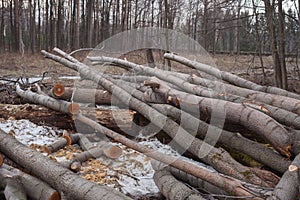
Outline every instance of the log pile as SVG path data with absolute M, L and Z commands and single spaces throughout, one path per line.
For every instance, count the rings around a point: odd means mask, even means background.
M 154 180 L 161 193 L 168 199 L 228 199 L 232 198 L 253 199 L 297 199 L 299 193 L 300 141 L 300 95 L 270 86 L 262 86 L 204 64 L 170 53 L 164 55 L 165 59 L 179 63 L 184 67 L 191 67 L 191 74 L 169 71 L 136 64 L 122 59 L 107 57 L 87 57 L 93 65 L 108 63 L 144 74 L 136 79 L 130 73 L 119 76 L 97 72 L 91 67 L 81 62 L 55 47 L 56 55 L 42 50 L 44 56 L 78 72 L 82 79 L 91 81 L 98 85 L 100 89 L 65 87 L 61 84 L 54 85 L 48 92 L 38 88 L 37 92 L 20 85 L 16 85 L 16 91 L 19 96 L 36 105 L 27 106 L 24 110 L 29 113 L 37 112 L 40 118 L 47 120 L 49 116 L 59 116 L 61 120 L 55 120 L 53 125 L 60 127 L 64 124 L 68 124 L 67 129 L 75 129 L 79 124 L 97 135 L 102 141 L 94 145 L 82 134 L 64 134 L 62 138 L 50 145 L 44 146 L 43 151 L 49 154 L 67 145 L 78 143 L 84 151 L 78 154 L 71 160 L 57 163 L 48 159 L 40 153 L 30 149 L 16 141 L 13 137 L 0 132 L 0 177 L 1 175 L 0 187 L 4 188 L 5 198 L 25 199 L 27 195 L 34 200 L 42 197 L 31 197 L 28 185 L 32 184 L 41 185 L 36 191 L 43 189 L 47 194 L 37 193 L 45 196 L 41 199 L 59 199 L 63 196 L 67 199 L 124 199 L 128 197 L 107 187 L 94 184 L 78 177 L 75 173 L 79 171 L 82 163 L 88 159 L 103 156 L 114 159 L 121 155 L 122 151 L 110 142 L 118 142 L 153 159 Z M 134 139 L 142 133 L 146 138 L 157 137 L 162 141 L 170 141 L 169 145 L 181 153 L 181 157 L 167 155 L 140 144 Z M 98 104 L 131 108 L 130 110 L 118 111 L 119 118 L 94 106 Z M 0 105 L 8 111 L 2 118 L 16 117 L 24 115 L 34 118 L 32 114 L 14 114 L 13 109 Z M 3 163 L 6 157 L 26 171 L 22 171 Z M 218 79 L 208 79 L 195 75 L 198 70 Z M 136 124 L 132 128 L 132 122 L 146 123 L 150 131 Z M 200 167 L 197 162 L 205 163 L 214 169 Z M 144 120 L 136 120 L 135 114 L 143 116 Z M 192 163 L 186 157 L 196 160 Z

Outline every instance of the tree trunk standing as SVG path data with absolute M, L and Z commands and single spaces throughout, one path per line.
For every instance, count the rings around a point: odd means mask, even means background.
M 99 34 L 100 30 L 99 30 L 100 12 L 100 0 L 97 0 L 95 3 L 94 19 L 94 45 L 98 45 L 99 41 Z M 112 26 L 114 27 L 114 23 Z
M 163 53 L 169 53 L 169 48 L 170 50 L 169 44 L 169 40 L 168 27 L 169 29 L 168 25 L 168 21 L 169 7 L 168 0 L 164 0 L 164 23 L 165 33 L 166 47 L 166 51 Z M 167 63 L 167 70 L 171 71 L 171 64 L 170 60 L 168 60 L 166 61 Z M 165 64 L 165 59 L 163 59 L 164 63 Z
M 284 12 L 282 6 L 283 0 L 278 0 L 278 4 L 279 20 L 279 55 L 281 71 L 281 77 L 282 87 L 283 89 L 287 89 L 288 87 L 287 76 L 287 72 L 285 58 L 285 31 Z
M 238 0 L 237 11 L 237 18 L 236 22 L 235 35 L 235 48 L 234 52 L 238 55 L 240 55 L 240 33 L 241 21 L 240 17 L 241 11 L 241 0 Z
M 30 40 L 31 53 L 34 54 L 35 52 L 36 41 L 35 38 L 35 17 L 36 19 L 35 13 L 36 9 L 35 11 L 36 2 L 35 4 L 36 1 L 32 2 L 31 0 L 30 0 L 28 7 L 29 5 L 30 21 L 30 28 L 31 42 Z M 33 2 L 33 6 L 32 5 Z
M 203 16 L 202 29 L 201 27 L 202 31 L 201 29 L 202 35 L 202 44 L 201 44 L 205 50 L 208 50 L 207 40 L 208 38 L 207 39 L 208 33 L 208 11 L 209 7 L 208 9 L 209 4 L 208 0 L 204 0 Z
M 74 47 L 75 49 L 79 49 L 80 47 L 80 6 L 81 8 L 80 4 L 80 0 L 74 0 L 74 7 L 76 7 L 76 12 L 75 33 L 75 40 L 74 44 L 75 43 Z
M 50 0 L 50 30 L 49 28 L 50 36 L 50 48 L 57 46 L 57 40 L 56 33 L 57 35 L 56 26 L 56 5 L 55 0 Z
M 19 0 L 14 0 L 14 28 L 12 33 L 14 34 L 14 51 L 16 52 L 20 50 L 20 39 L 19 34 L 20 30 L 19 23 Z
M 2 0 L 1 4 L 2 2 L 1 11 L 2 9 L 1 18 L 1 30 L 0 35 L 1 33 L 0 40 L 0 46 L 4 47 L 0 49 L 0 52 L 4 52 L 6 50 L 5 41 L 5 33 L 6 31 L 4 29 L 5 25 L 4 27 L 4 11 L 6 11 L 6 8 L 4 4 L 4 0 Z
M 128 9 L 129 5 L 128 0 L 124 0 L 123 3 L 123 7 L 122 22 L 122 31 L 128 30 L 128 11 L 129 11 Z
M 282 78 L 281 77 L 282 71 L 280 59 L 278 50 L 277 45 L 276 30 L 273 17 L 274 19 L 275 5 L 275 1 L 273 0 L 271 4 L 270 0 L 264 0 L 265 8 L 265 13 L 267 21 L 268 28 L 270 36 L 269 40 L 271 45 L 272 54 L 274 65 L 274 73 L 275 83 L 277 87 L 282 88 L 283 88 Z
M 38 1 L 38 6 L 37 4 L 38 8 L 38 22 L 37 37 L 36 37 L 38 40 L 38 46 L 40 50 L 42 47 L 42 39 L 41 30 L 42 26 L 41 19 L 42 21 L 41 16 L 41 3 L 42 2 Z M 34 6 L 36 7 L 36 0 L 35 2 L 34 0 L 35 4 Z
M 259 32 L 259 17 L 258 19 L 259 13 L 257 11 L 257 5 L 256 5 L 254 0 L 252 0 L 253 7 L 254 9 L 253 11 L 255 15 L 255 29 L 256 39 L 258 47 L 258 52 L 262 70 L 263 76 L 263 85 L 265 85 L 266 74 L 265 71 L 263 59 L 262 55 L 263 51 L 262 38 L 261 34 Z
M 58 47 L 63 48 L 64 44 L 64 20 L 65 22 L 64 15 L 64 0 L 58 0 L 57 17 L 57 36 L 56 34 L 57 38 L 57 45 Z
M 88 47 L 92 47 L 93 35 L 93 21 L 92 17 L 93 19 L 94 5 L 94 0 L 88 0 L 87 3 L 87 9 L 86 7 L 87 11 L 87 45 Z
M 45 6 L 46 14 L 45 18 L 46 22 L 45 27 L 46 25 L 45 30 L 45 49 L 49 50 L 49 36 L 50 38 L 49 29 L 49 0 L 46 0 Z M 50 22 L 51 24 L 51 21 Z
M 67 28 L 67 46 L 66 46 L 68 50 L 71 50 L 72 48 L 72 37 L 71 39 L 72 31 L 72 13 L 71 15 L 72 11 L 72 2 L 74 1 L 70 0 L 68 2 L 68 13 Z

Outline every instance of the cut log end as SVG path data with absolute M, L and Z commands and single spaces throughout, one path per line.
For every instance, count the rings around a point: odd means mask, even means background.
M 298 170 L 298 167 L 294 165 L 290 165 L 289 167 L 289 171 L 292 172 Z
M 71 139 L 70 135 L 66 134 L 63 134 L 62 136 L 67 142 L 67 146 L 71 145 L 72 143 L 72 137 Z
M 49 200 L 61 200 L 61 198 L 60 194 L 56 191 L 54 192 L 50 195 Z
M 76 161 L 74 162 L 70 165 L 70 169 L 74 172 L 79 172 L 81 170 L 81 166 L 82 166 L 80 162 Z
M 113 159 L 119 158 L 122 154 L 122 149 L 119 147 L 115 146 L 111 146 L 107 148 L 106 149 L 105 147 L 103 151 L 106 156 Z
M 69 112 L 74 115 L 79 114 L 80 107 L 79 104 L 75 103 L 71 103 L 69 107 Z
M 64 86 L 61 84 L 55 84 L 53 88 L 53 93 L 56 97 L 60 97 L 64 94 L 65 90 Z

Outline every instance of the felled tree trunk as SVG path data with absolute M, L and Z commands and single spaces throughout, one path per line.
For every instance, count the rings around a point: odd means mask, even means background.
M 192 61 L 180 56 L 168 53 L 167 53 L 163 56 L 167 59 L 175 61 L 183 64 L 187 66 L 204 72 L 208 74 L 212 75 L 221 80 L 224 80 L 235 85 L 253 90 L 265 92 L 279 95 L 286 96 L 297 99 L 300 99 L 300 95 L 275 87 L 267 86 L 263 86 L 259 85 L 227 72 L 221 71 L 211 66 L 194 61 Z
M 51 95 L 52 97 L 68 101 L 72 100 L 71 99 L 75 102 L 86 103 L 94 103 L 100 105 L 113 105 L 118 105 L 122 106 L 122 105 L 119 101 L 115 100 L 112 99 L 112 94 L 104 90 L 83 88 L 76 88 L 66 87 L 66 88 L 62 86 L 61 88 L 65 88 L 61 91 L 56 91 L 55 86 L 52 88 Z
M 277 186 L 275 188 L 272 194 L 268 199 L 273 200 L 293 200 L 299 198 L 300 177 L 299 175 L 300 167 L 300 154 L 298 155 L 297 155 L 287 171 L 285 172 Z
M 2 152 L 15 162 L 29 171 L 34 175 L 42 180 L 46 182 L 58 191 L 64 193 L 69 199 L 80 200 L 101 199 L 105 199 L 109 200 L 114 199 L 131 199 L 117 191 L 111 188 L 105 186 L 101 186 L 94 183 L 81 178 L 69 170 L 61 166 L 57 163 L 49 159 L 40 153 L 29 148 L 19 142 L 11 136 L 5 133 L 0 129 L 0 151 Z
M 81 63 L 77 62 L 73 63 L 67 60 L 44 51 L 42 51 L 43 54 L 52 59 L 65 65 L 66 66 L 78 71 L 82 77 L 94 81 L 99 84 L 108 91 L 114 94 L 121 101 L 129 105 L 133 109 L 137 111 L 149 120 L 155 125 L 163 130 L 181 147 L 185 150 L 187 150 L 200 159 L 216 168 L 220 173 L 229 174 L 234 177 L 258 185 L 269 186 L 269 184 L 265 182 L 257 176 L 251 172 L 251 170 L 237 162 L 229 155 L 229 153 L 222 149 L 218 149 L 196 138 L 185 130 L 172 120 L 168 118 L 146 104 L 133 97 L 122 89 L 98 74 L 91 71 L 89 67 Z
M 190 188 L 183 183 L 176 179 L 168 170 L 164 169 L 160 170 L 159 170 L 154 173 L 154 180 L 160 191 L 167 199 L 172 200 L 180 200 L 184 199 L 191 200 L 204 200 L 204 199 L 199 193 L 195 192 L 195 188 L 194 190 Z
M 205 98 L 183 92 L 173 89 L 167 86 L 162 83 L 157 79 L 157 83 L 161 86 L 153 90 L 156 92 L 165 95 L 166 101 L 172 101 L 176 105 L 181 105 L 182 109 L 190 113 L 205 112 L 211 113 L 214 111 L 223 112 L 227 113 L 223 116 L 228 120 L 242 125 L 248 129 L 261 136 L 271 143 L 274 148 L 284 155 L 289 156 L 291 155 L 289 151 L 290 151 L 292 143 L 290 136 L 287 130 L 280 124 L 270 117 L 258 111 L 251 108 L 246 107 L 241 104 L 223 101 L 215 99 Z
M 27 200 L 26 194 L 22 184 L 20 182 L 18 178 L 16 177 L 7 177 L 6 180 L 6 186 L 4 192 L 4 193 L 6 200 Z
M 18 176 L 18 178 L 27 195 L 33 200 L 38 200 L 42 199 L 47 200 L 61 200 L 60 196 L 58 192 L 52 188 L 46 183 L 37 178 L 23 172 L 15 168 L 5 164 L 2 170 L 0 167 L 0 172 L 6 173 L 8 173 L 4 171 L 8 171 L 10 175 Z
M 159 171 L 165 169 L 171 173 L 175 178 L 185 182 L 192 186 L 193 187 L 199 189 L 199 190 L 214 194 L 224 195 L 228 195 L 228 193 L 221 189 L 213 185 L 208 182 L 194 176 L 183 171 L 182 171 L 170 166 L 166 166 L 165 164 L 155 160 L 152 160 L 151 163 L 152 167 L 155 171 Z
M 254 97 L 248 94 L 259 93 L 256 91 L 247 89 L 216 81 L 201 78 L 197 76 L 193 75 L 179 73 L 169 72 L 169 73 L 182 79 L 188 81 L 193 84 L 199 84 L 203 86 L 203 87 L 207 87 L 207 93 L 203 92 L 202 95 L 206 97 L 214 98 L 229 101 L 236 103 L 241 103 L 246 106 L 251 107 L 260 111 L 270 116 L 282 124 L 293 127 L 300 130 L 300 116 L 297 114 L 290 111 L 283 109 L 286 108 L 291 110 L 295 109 L 289 105 L 284 104 L 277 99 L 278 95 L 273 95 L 262 93 L 264 95 L 259 95 L 262 101 L 258 101 L 258 99 L 251 100 L 249 97 Z M 268 104 L 273 99 L 275 103 L 283 108 L 276 107 Z M 247 91 L 246 95 L 244 91 Z M 219 95 L 225 93 L 225 95 Z M 261 103 L 266 102 L 268 103 Z M 205 90 L 205 88 L 202 89 Z
M 212 145 L 215 145 L 215 143 L 210 143 L 210 138 L 218 138 L 217 142 L 222 145 L 227 147 L 244 153 L 250 156 L 260 162 L 272 168 L 281 173 L 284 173 L 288 167 L 291 161 L 288 161 L 277 153 L 261 144 L 250 140 L 244 137 L 237 133 L 233 133 L 208 124 L 189 114 L 171 105 L 164 104 L 160 104 L 163 99 L 156 100 L 158 99 L 150 95 L 150 98 L 154 99 L 155 103 L 151 104 L 152 107 L 156 109 L 160 112 L 167 116 L 169 116 L 176 120 L 183 128 L 189 131 L 193 132 L 197 131 L 197 136 L 206 141 Z M 131 87 L 126 84 L 119 85 L 118 83 L 111 80 L 115 83 L 120 87 L 129 92 L 135 97 L 141 100 L 145 97 L 144 93 Z
M 28 104 L 20 105 L 16 105 L 0 104 L 0 118 L 7 119 L 13 119 L 18 120 L 23 119 L 27 119 L 36 124 L 41 125 L 50 125 L 64 129 L 75 129 L 75 124 L 70 115 L 54 110 L 48 108 L 40 105 Z M 105 109 L 95 108 L 85 108 L 81 111 L 84 115 L 95 116 L 98 122 L 112 129 L 117 130 L 131 130 L 132 122 L 133 120 L 137 120 L 138 116 L 135 111 L 130 111 L 126 109 L 114 110 L 115 111 Z M 32 93 L 26 93 L 31 94 Z

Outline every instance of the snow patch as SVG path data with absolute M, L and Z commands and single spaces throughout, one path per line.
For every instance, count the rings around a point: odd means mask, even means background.
M 24 144 L 28 146 L 32 144 L 43 145 L 51 144 L 52 143 L 61 135 L 62 131 L 51 127 L 45 126 L 39 126 L 33 123 L 28 120 L 7 120 L 5 121 L 0 121 L 0 128 L 7 133 L 13 135 L 19 141 Z

